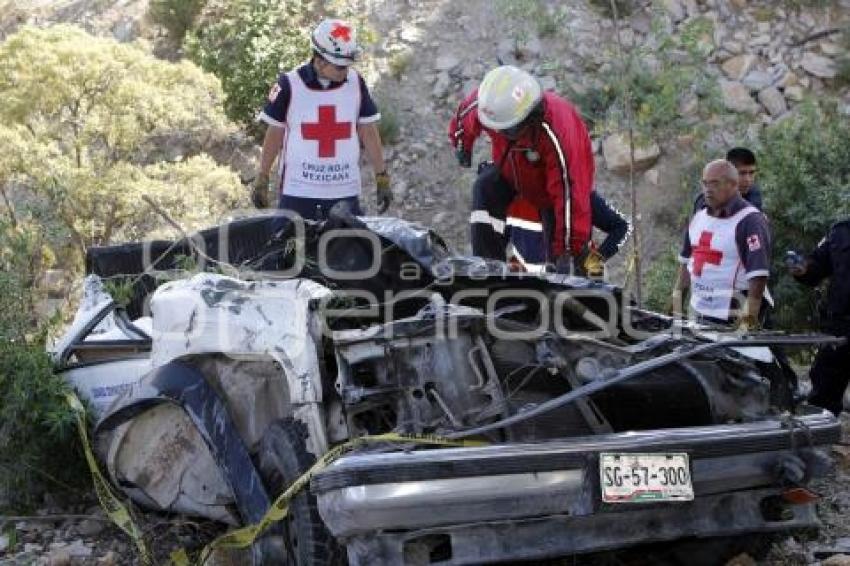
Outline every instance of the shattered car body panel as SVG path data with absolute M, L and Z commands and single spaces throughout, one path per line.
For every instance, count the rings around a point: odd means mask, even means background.
M 115 266 L 131 267 L 139 284 L 127 312 L 151 317 L 146 372 L 105 412 L 97 428 L 100 450 L 114 481 L 138 502 L 156 508 L 198 514 L 226 522 L 255 522 L 275 496 L 255 467 L 265 430 L 283 418 L 304 424 L 306 451 L 320 457 L 332 444 L 365 434 L 390 432 L 435 434 L 458 438 L 472 435 L 491 444 L 483 448 L 402 450 L 389 443 L 346 456 L 312 478 L 311 490 L 325 526 L 347 550 L 351 563 L 365 564 L 439 561 L 447 565 L 548 557 L 622 547 L 653 538 L 706 537 L 814 526 L 813 505 L 787 506 L 780 500 L 783 490 L 824 472 L 825 449 L 838 439 L 839 425 L 830 415 L 793 402 L 793 377 L 760 348 L 828 342 L 824 336 L 727 338 L 631 306 L 616 287 L 565 275 L 511 273 L 504 263 L 454 256 L 433 232 L 397 219 L 356 218 L 341 214 L 321 223 L 306 223 L 296 240 L 282 233 L 270 239 L 269 218 L 251 218 L 197 235 L 207 258 L 239 265 L 246 279 L 203 273 L 154 287 L 137 265 L 145 253 L 166 270 L 174 266 L 174 249 L 193 254 L 189 241 L 93 250 L 88 263 L 95 274 L 113 277 Z M 686 453 L 695 496 L 692 502 L 615 505 L 600 502 L 600 453 Z M 149 450 L 133 449 L 147 435 L 162 435 Z M 166 474 L 148 467 L 167 460 L 172 469 Z M 78 343 L 82 322 L 65 343 Z M 625 528 L 621 523 L 656 526 Z
M 104 290 L 102 282 L 97 275 L 89 275 L 84 282 L 84 294 L 78 310 L 72 323 L 64 335 L 51 346 L 48 351 L 64 378 L 90 403 L 96 416 L 100 416 L 119 396 L 125 392 L 142 376 L 151 370 L 150 347 L 150 317 L 130 322 L 125 311 L 118 309 L 111 296 Z
M 173 405 L 161 404 L 141 413 L 131 421 L 119 426 L 109 440 L 105 460 L 110 478 L 136 501 L 144 501 L 148 508 L 165 509 L 190 515 L 199 515 L 233 525 L 240 523 L 232 508 L 233 495 L 197 429 L 182 408 Z

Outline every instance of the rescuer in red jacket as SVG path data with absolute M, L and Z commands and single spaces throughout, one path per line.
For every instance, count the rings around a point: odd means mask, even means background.
M 586 128 L 577 111 L 568 101 L 551 92 L 543 92 L 539 82 L 526 72 L 513 66 L 500 66 L 487 73 L 479 88 L 462 101 L 449 127 L 449 136 L 461 165 L 470 167 L 473 143 L 485 131 L 492 141 L 492 162 L 481 166 L 473 188 L 473 205 L 470 217 L 473 255 L 504 260 L 510 235 L 506 222 L 508 208 L 515 199 L 521 198 L 538 209 L 542 222 L 547 251 L 547 263 L 554 264 L 557 271 L 566 272 L 574 265 L 581 269 L 590 249 L 588 245 L 591 233 L 591 212 L 590 201 L 595 169 L 590 140 Z

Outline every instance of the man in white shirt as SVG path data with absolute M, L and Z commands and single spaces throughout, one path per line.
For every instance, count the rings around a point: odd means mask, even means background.
M 672 300 L 673 304 L 680 304 L 683 290 L 691 288 L 690 306 L 700 320 L 714 323 L 735 324 L 746 329 L 757 328 L 769 273 L 771 240 L 766 217 L 756 208 L 743 199 L 738 190 L 738 174 L 734 165 L 724 160 L 717 160 L 707 164 L 703 171 L 702 184 L 706 207 L 694 215 L 686 232 L 680 257 L 681 267 Z
M 268 101 L 258 119 L 268 124 L 264 140 L 259 173 L 255 182 L 252 200 L 258 208 L 267 208 L 269 175 L 272 164 L 279 157 L 280 184 L 278 207 L 296 212 L 304 218 L 315 220 L 325 218 L 332 207 L 342 201 L 346 201 L 354 214 L 362 214 L 359 200 L 361 185 L 359 163 L 361 142 L 376 175 L 379 212 L 385 212 L 392 199 L 389 176 L 383 158 L 383 151 L 377 125 L 380 115 L 363 79 L 352 67 L 359 53 L 354 28 L 345 21 L 329 19 L 320 23 L 312 33 L 312 60 L 299 68 L 281 75 L 269 94 Z

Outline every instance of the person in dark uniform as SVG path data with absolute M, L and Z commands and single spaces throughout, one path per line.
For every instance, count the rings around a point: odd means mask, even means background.
M 624 214 L 594 189 L 590 198 L 592 227 L 605 232 L 605 238 L 598 248 L 591 240 L 578 273 L 587 277 L 599 279 L 604 278 L 604 266 L 607 261 L 617 254 L 627 240 L 631 230 L 631 224 Z M 511 203 L 508 209 L 505 236 L 510 242 L 512 250 L 511 261 L 526 271 L 541 271 L 545 270 L 546 252 L 543 221 L 539 212 L 531 205 L 520 198 Z
M 823 331 L 850 339 L 850 217 L 833 225 L 826 236 L 802 263 L 788 267 L 790 272 L 798 282 L 810 286 L 815 286 L 828 277 L 831 281 L 823 309 Z M 810 404 L 829 410 L 837 416 L 843 408 L 843 396 L 850 379 L 850 345 L 846 342 L 838 347 L 831 345 L 821 347 L 810 370 L 812 389 L 809 399 Z

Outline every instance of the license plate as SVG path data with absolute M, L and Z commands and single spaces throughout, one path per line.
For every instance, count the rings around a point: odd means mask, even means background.
M 600 453 L 600 473 L 602 501 L 608 503 L 687 501 L 693 500 L 694 496 L 688 456 L 686 453 Z

